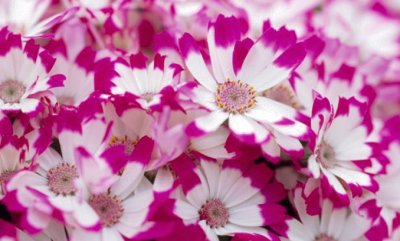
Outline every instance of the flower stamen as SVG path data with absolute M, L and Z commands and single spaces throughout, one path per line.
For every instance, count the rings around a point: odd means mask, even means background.
M 216 199 L 211 199 L 213 200 L 208 200 L 201 208 L 199 211 L 200 220 L 206 220 L 206 222 L 211 228 L 215 228 L 222 227 L 228 223 L 228 221 L 229 215 L 228 210 L 225 206 L 220 200 Z
M 253 86 L 250 85 L 241 81 L 232 81 L 228 79 L 227 81 L 218 85 L 216 97 L 216 102 L 217 106 L 227 112 L 234 114 L 242 114 L 246 112 L 250 109 L 255 106 L 257 94 Z
M 122 205 L 122 201 L 116 196 L 109 193 L 103 193 L 96 195 L 93 194 L 89 199 L 89 204 L 99 216 L 103 226 L 107 227 L 111 227 L 117 223 L 118 223 L 123 214 L 124 210 Z
M 115 147 L 113 146 L 123 145 L 125 148 L 125 153 L 128 155 L 132 154 L 132 153 L 135 148 L 136 143 L 137 145 L 137 141 L 132 140 L 125 135 L 124 137 L 120 137 L 113 135 L 108 143 L 109 147 Z
M 19 102 L 21 98 L 24 94 L 26 90 L 26 87 L 20 82 L 13 80 L 8 80 L 1 83 L 0 84 L 0 99 L 4 101 L 3 102 L 12 104 L 16 103 L 20 103 Z
M 328 144 L 324 141 L 318 146 L 318 148 L 316 152 L 317 153 L 316 158 L 319 163 L 325 168 L 328 168 L 333 166 L 336 160 L 335 155 L 334 149 Z
M 48 184 L 50 190 L 57 195 L 61 195 L 65 196 L 70 195 L 74 195 L 76 191 L 76 188 L 74 182 L 79 176 L 77 170 L 75 166 L 68 163 L 62 163 L 50 169 L 49 169 L 47 174 Z
M 335 241 L 337 240 L 323 233 L 319 235 L 315 238 L 315 240 L 313 241 Z

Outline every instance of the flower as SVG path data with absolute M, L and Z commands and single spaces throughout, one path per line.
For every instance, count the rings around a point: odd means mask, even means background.
M 366 232 L 370 229 L 372 222 L 369 218 L 362 215 L 354 211 L 347 207 L 343 207 L 337 208 L 333 202 L 327 199 L 321 200 L 321 212 L 316 215 L 311 215 L 307 213 L 307 206 L 306 201 L 302 196 L 302 188 L 297 187 L 294 191 L 294 198 L 293 202 L 299 216 L 299 220 L 293 219 L 287 220 L 288 229 L 286 234 L 289 240 L 304 241 L 342 241 L 346 240 L 353 241 L 365 238 Z
M 115 95 L 132 94 L 138 97 L 137 102 L 139 102 L 142 108 L 148 109 L 155 106 L 164 104 L 163 101 L 163 94 L 166 87 L 173 88 L 179 86 L 179 74 L 182 69 L 179 65 L 172 63 L 165 67 L 165 60 L 166 56 L 156 54 L 153 61 L 147 65 L 146 58 L 142 53 L 140 53 L 130 56 L 130 65 L 122 59 L 117 60 L 115 67 L 116 76 L 111 79 L 112 85 L 110 89 L 110 93 Z
M 141 232 L 145 232 L 153 226 L 153 223 L 146 223 L 146 218 L 149 212 L 150 206 L 154 199 L 153 194 L 152 185 L 144 176 L 144 169 L 142 164 L 129 163 L 114 183 L 105 192 L 96 193 L 89 191 L 84 194 L 83 198 L 95 212 L 100 220 L 101 224 L 101 229 L 86 231 L 83 229 L 78 229 L 71 231 L 71 240 L 76 241 L 88 239 L 99 241 L 114 240 L 122 240 L 124 237 L 131 238 L 137 235 Z M 87 215 L 87 211 L 83 215 Z
M 47 45 L 48 51 L 51 51 L 53 56 L 57 58 L 54 66 L 50 72 L 53 73 L 63 72 L 66 78 L 63 87 L 54 89 L 53 91 L 57 98 L 58 103 L 60 104 L 77 106 L 88 98 L 94 91 L 94 72 L 93 74 L 97 52 L 90 47 L 86 47 L 80 50 L 77 54 L 73 53 L 73 50 L 62 41 L 53 41 Z
M 301 62 L 305 56 L 305 52 L 301 44 L 296 43 L 295 33 L 282 28 L 278 30 L 270 28 L 254 43 L 249 39 L 240 40 L 240 23 L 236 18 L 219 16 L 217 20 L 211 24 L 208 34 L 208 44 L 211 60 L 212 74 L 208 69 L 201 54 L 199 47 L 191 36 L 186 33 L 180 40 L 180 48 L 185 60 L 187 68 L 200 85 L 194 88 L 192 97 L 193 101 L 209 111 L 206 115 L 195 119 L 185 130 L 190 136 L 197 136 L 214 131 L 226 121 L 231 131 L 243 141 L 251 143 L 261 143 L 282 137 L 301 144 L 298 139 L 305 139 L 311 134 L 308 127 L 299 121 L 300 115 L 292 108 L 286 105 L 265 97 L 261 93 L 289 78 L 293 71 Z M 290 145 L 283 149 L 291 150 Z M 276 141 L 281 144 L 287 143 Z
M 332 190 L 337 193 L 344 203 L 348 201 L 347 191 L 352 191 L 353 195 L 361 195 L 360 189 L 364 188 L 373 191 L 377 191 L 377 184 L 372 175 L 374 173 L 368 173 L 365 167 L 370 165 L 370 158 L 377 154 L 373 143 L 369 142 L 368 138 L 372 129 L 370 118 L 366 104 L 358 102 L 355 98 L 346 99 L 340 97 L 337 109 L 332 106 L 327 98 L 317 97 L 314 102 L 312 114 L 312 129 L 317 134 L 316 139 L 310 143 L 312 153 L 308 159 L 308 168 L 315 178 L 321 178 L 323 187 L 325 191 Z
M 179 186 L 175 192 L 174 196 L 176 200 L 174 213 L 182 219 L 186 225 L 193 224 L 201 225 L 209 240 L 218 240 L 217 235 L 232 235 L 236 233 L 256 233 L 268 237 L 268 232 L 261 226 L 278 224 L 284 221 L 284 217 L 285 209 L 276 203 L 284 198 L 285 194 L 281 186 L 276 183 L 270 182 L 272 172 L 263 164 L 256 165 L 252 164 L 239 166 L 236 162 L 232 167 L 227 161 L 221 165 L 213 161 L 200 160 L 198 165 L 193 164 L 190 159 L 185 158 L 181 158 L 173 162 L 172 166 L 178 177 Z M 241 190 L 240 195 L 236 190 Z
M 65 78 L 62 74 L 49 74 L 50 71 L 54 64 L 55 60 L 49 53 L 43 50 L 31 40 L 26 43 L 22 44 L 21 40 L 21 36 L 13 34 L 4 29 L 0 31 L 0 45 L 2 46 L 0 52 L 0 67 L 2 71 L 0 82 L 0 108 L 2 111 L 13 112 L 20 111 L 24 113 L 34 114 L 41 110 L 43 107 L 39 99 L 41 96 L 51 95 L 50 89 L 62 86 Z

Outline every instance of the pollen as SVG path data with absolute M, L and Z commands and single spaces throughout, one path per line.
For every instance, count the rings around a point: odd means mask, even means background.
M 132 154 L 132 153 L 135 148 L 136 143 L 137 145 L 137 141 L 131 139 L 127 136 L 120 137 L 113 135 L 110 140 L 108 144 L 109 144 L 109 147 L 115 147 L 113 146 L 123 145 L 125 148 L 125 153 L 128 155 Z
M 16 172 L 16 170 L 7 170 L 0 173 L 0 185 L 10 179 Z
M 62 163 L 50 169 L 49 169 L 47 174 L 48 184 L 50 190 L 57 195 L 61 195 L 66 196 L 75 194 L 76 190 L 74 183 L 74 182 L 78 177 L 79 176 L 77 170 L 75 166 L 67 163 Z
M 122 205 L 122 201 L 116 196 L 110 193 L 101 193 L 103 194 L 92 195 L 89 199 L 89 204 L 94 210 L 98 215 L 101 221 L 103 226 L 107 227 L 111 227 L 117 223 L 118 223 L 123 214 L 124 210 Z
M 228 210 L 225 206 L 220 200 L 216 199 L 211 199 L 213 200 L 208 200 L 201 208 L 199 211 L 200 220 L 206 220 L 206 222 L 211 228 L 215 228 L 222 227 L 228 223 L 228 221 L 229 215 Z
M 328 168 L 333 166 L 336 160 L 335 155 L 334 149 L 329 144 L 324 141 L 322 141 L 318 148 L 316 152 L 316 159 L 324 168 Z
M 26 87 L 20 82 L 13 80 L 8 80 L 1 83 L 0 84 L 0 99 L 4 101 L 3 102 L 12 104 L 17 103 L 19 103 L 21 98 L 24 94 L 26 90 Z
M 322 233 L 323 234 L 318 235 L 315 239 L 314 241 L 335 241 L 337 240 L 327 235 Z
M 255 106 L 257 94 L 253 86 L 250 85 L 241 81 L 232 81 L 228 79 L 227 81 L 223 83 L 218 85 L 216 97 L 216 102 L 218 106 L 226 112 L 234 114 L 242 114 L 246 112 L 250 109 Z

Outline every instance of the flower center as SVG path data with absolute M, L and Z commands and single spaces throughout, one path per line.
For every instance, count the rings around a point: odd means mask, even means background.
M 234 114 L 239 113 L 241 114 L 246 112 L 256 104 L 256 98 L 257 94 L 254 88 L 250 85 L 246 83 L 239 81 L 232 81 L 228 79 L 227 81 L 223 83 L 218 85 L 216 97 L 216 102 L 218 106 L 226 112 L 229 112 Z
M 13 104 L 14 103 L 18 103 L 25 92 L 26 88 L 23 84 L 17 81 L 13 80 L 9 80 L 2 82 L 0 85 L 0 99 L 4 101 L 5 103 L 9 103 Z
M 262 93 L 263 96 L 274 100 L 285 104 L 291 106 L 296 109 L 300 109 L 302 108 L 302 104 L 297 100 L 297 98 L 294 93 L 288 86 L 284 85 L 281 84 L 273 87 L 267 90 Z
M 148 103 L 150 103 L 152 101 L 155 94 L 153 93 L 144 93 L 146 94 L 142 94 L 141 97 L 143 99 Z
M 65 196 L 70 195 L 74 195 L 76 191 L 76 189 L 74 184 L 75 178 L 76 180 L 79 176 L 77 170 L 75 166 L 67 163 L 62 163 L 58 165 L 57 166 L 50 169 L 47 174 L 48 184 L 50 190 L 57 195 L 61 195 Z
M 318 235 L 315 239 L 314 241 L 336 241 L 335 239 L 327 235 L 322 233 L 323 234 Z
M 324 141 L 319 145 L 319 146 L 316 153 L 317 155 L 317 160 L 324 168 L 328 168 L 333 166 L 335 161 L 335 153 L 333 148 L 328 144 Z
M 111 194 L 112 193 L 103 193 L 101 194 L 96 195 L 92 195 L 89 199 L 89 203 L 92 208 L 93 208 L 100 218 L 102 225 L 106 227 L 110 227 L 116 224 L 120 219 L 121 218 L 124 211 L 121 200 L 116 196 Z
M 0 174 L 0 185 L 12 177 L 16 172 L 16 170 L 7 170 L 1 173 Z
M 108 143 L 110 148 L 111 147 L 122 145 L 125 147 L 125 153 L 128 155 L 132 154 L 132 153 L 135 148 L 135 146 L 137 143 L 138 142 L 130 139 L 125 135 L 124 137 L 120 137 L 113 135 Z
M 203 205 L 199 211 L 200 220 L 206 220 L 206 223 L 213 228 L 223 227 L 228 221 L 229 215 L 228 210 L 225 206 L 221 201 L 217 199 L 212 199 L 214 200 L 209 200 Z

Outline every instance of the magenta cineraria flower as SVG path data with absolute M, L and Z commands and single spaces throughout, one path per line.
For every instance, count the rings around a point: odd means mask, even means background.
M 55 60 L 47 52 L 43 50 L 31 40 L 22 45 L 21 36 L 10 33 L 4 28 L 0 33 L 0 66 L 2 73 L 0 76 L 0 109 L 4 111 L 20 111 L 26 113 L 33 113 L 37 112 L 43 107 L 39 99 L 41 95 L 51 94 L 49 90 L 53 88 L 62 86 L 65 78 L 62 74 L 49 75 L 49 72 L 54 64 Z
M 179 73 L 181 72 L 181 68 L 179 65 L 173 64 L 166 66 L 166 57 L 158 54 L 154 56 L 154 60 L 147 66 L 146 57 L 141 53 L 130 56 L 130 64 L 129 64 L 121 58 L 115 65 L 115 69 L 117 76 L 112 79 L 111 81 L 113 85 L 110 91 L 113 94 L 124 94 L 128 93 L 137 96 L 137 100 L 143 108 L 147 109 L 157 105 L 163 104 L 162 100 L 164 89 L 165 87 L 173 88 L 177 87 L 179 83 Z
M 360 103 L 355 98 L 348 99 L 340 98 L 338 106 L 335 110 L 326 98 L 317 97 L 314 102 L 312 118 L 312 127 L 317 136 L 311 145 L 312 153 L 308 160 L 308 167 L 314 177 L 318 178 L 322 178 L 322 185 L 326 191 L 331 189 L 343 198 L 343 200 L 348 202 L 347 194 L 350 189 L 356 195 L 360 195 L 360 188 L 365 188 L 373 191 L 377 191 L 377 185 L 371 174 L 366 172 L 366 168 L 370 165 L 370 158 L 376 154 L 373 143 L 368 142 L 368 137 L 371 132 L 371 124 L 369 115 L 366 104 Z
M 283 199 L 285 195 L 281 186 L 276 183 L 270 183 L 271 171 L 264 165 L 255 165 L 251 164 L 242 166 L 236 163 L 232 166 L 227 162 L 221 165 L 212 161 L 200 160 L 198 165 L 194 165 L 189 159 L 181 158 L 171 164 L 178 176 L 178 180 L 180 185 L 176 191 L 175 214 L 182 218 L 186 225 L 194 223 L 201 226 L 209 239 L 213 241 L 218 240 L 217 235 L 232 235 L 236 233 L 256 233 L 268 237 L 268 232 L 261 227 L 265 225 L 269 225 L 280 224 L 284 219 L 285 209 L 276 203 Z M 240 193 L 236 192 L 241 189 Z
M 186 34 L 180 40 L 180 46 L 188 69 L 200 85 L 193 90 L 194 94 L 193 100 L 211 112 L 197 119 L 187 127 L 187 134 L 196 136 L 214 131 L 227 120 L 230 130 L 241 139 L 247 142 L 261 143 L 265 142 L 272 143 L 274 139 L 289 152 L 298 153 L 300 144 L 298 139 L 305 139 L 310 133 L 308 127 L 297 120 L 300 116 L 293 108 L 267 97 L 269 89 L 288 79 L 296 66 L 300 64 L 306 54 L 301 44 L 296 44 L 296 38 L 294 33 L 283 28 L 278 30 L 270 28 L 254 43 L 248 39 L 240 40 L 240 23 L 234 18 L 226 18 L 221 16 L 209 27 L 208 40 L 212 69 L 212 75 L 209 71 L 197 45 L 191 36 Z M 273 144 L 267 144 L 265 151 L 272 157 L 276 157 L 275 148 L 269 146 Z
M 53 56 L 57 57 L 57 61 L 52 69 L 51 73 L 63 72 L 66 78 L 64 82 L 64 86 L 53 90 L 57 98 L 59 104 L 79 106 L 78 105 L 82 102 L 87 99 L 92 92 L 94 92 L 94 75 L 93 70 L 96 56 L 96 52 L 89 47 L 86 47 L 79 51 L 75 57 L 73 51 L 62 41 L 53 41 L 47 45 L 47 49 L 52 52 Z
M 297 187 L 294 191 L 294 205 L 301 220 L 291 219 L 287 221 L 288 229 L 286 235 L 290 241 L 348 241 L 365 240 L 365 233 L 369 230 L 372 220 L 354 211 L 347 207 L 336 208 L 332 201 L 326 199 L 321 201 L 321 212 L 316 215 L 311 215 L 307 213 L 307 202 L 302 196 L 302 188 Z
M 142 164 L 129 163 L 121 174 L 108 190 L 98 193 L 92 193 L 89 189 L 89 192 L 84 194 L 84 198 L 89 205 L 95 212 L 100 220 L 101 225 L 101 229 L 96 228 L 89 231 L 83 229 L 71 230 L 71 240 L 76 241 L 89 239 L 99 241 L 119 241 L 124 239 L 122 237 L 131 238 L 140 233 L 148 230 L 155 224 L 146 222 L 146 218 L 149 212 L 150 206 L 154 199 L 152 185 L 144 176 L 144 169 Z M 83 210 L 82 215 L 88 215 L 88 212 Z

